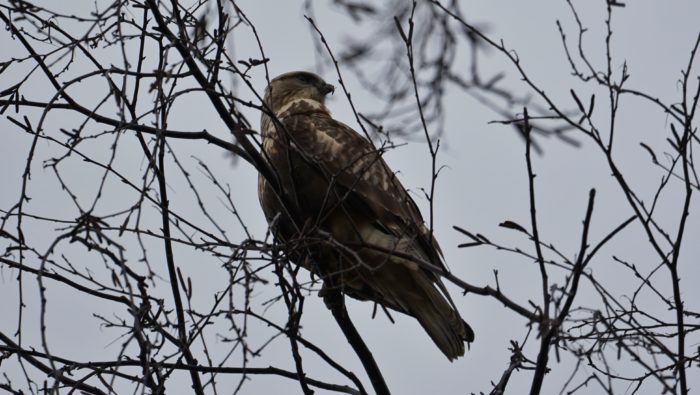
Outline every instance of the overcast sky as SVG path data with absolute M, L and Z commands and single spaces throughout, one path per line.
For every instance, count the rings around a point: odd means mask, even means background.
M 498 269 L 501 288 L 515 300 L 541 302 L 538 268 L 532 261 L 486 248 L 457 249 L 466 239 L 451 227 L 456 224 L 503 244 L 533 248 L 518 232 L 498 227 L 505 219 L 529 225 L 524 143 L 511 127 L 488 122 L 502 118 L 467 96 L 451 90 L 448 94 L 445 131 L 438 161 L 446 167 L 438 179 L 434 219 L 436 235 L 444 251 L 447 264 L 455 274 L 473 284 L 495 286 L 493 271 Z M 348 301 L 350 313 L 385 375 L 388 385 L 397 394 L 460 394 L 490 390 L 509 363 L 509 340 L 522 341 L 527 333 L 526 321 L 490 298 L 460 294 L 456 287 L 448 286 L 463 317 L 474 329 L 477 338 L 465 356 L 450 364 L 414 320 L 394 313 L 395 325 L 380 314 L 371 320 L 372 304 Z M 590 238 L 595 243 L 632 213 L 600 154 L 590 142 L 579 136 L 582 147 L 574 147 L 552 138 L 539 140 L 545 154 L 535 157 L 541 237 L 573 257 L 578 248 L 589 188 L 598 191 Z M 631 76 L 628 84 L 672 104 L 680 97 L 678 80 L 699 30 L 700 1 L 661 2 L 630 1 L 614 15 L 613 68 L 620 70 L 626 60 Z M 565 1 L 464 1 L 462 7 L 471 22 L 487 24 L 489 36 L 516 51 L 529 76 L 557 101 L 575 109 L 569 90 L 574 88 L 586 98 L 592 91 L 599 95 L 599 119 L 606 119 L 605 91 L 584 85 L 571 76 L 555 22 L 559 19 L 570 38 L 575 37 L 575 24 Z M 119 331 L 102 327 L 93 313 L 114 314 L 101 303 L 58 287 L 49 287 L 49 338 L 51 351 L 84 361 L 109 359 L 120 346 Z M 264 2 L 251 0 L 237 2 L 257 28 L 273 76 L 291 70 L 313 70 L 316 64 L 310 30 L 299 1 Z M 643 141 L 661 152 L 668 151 L 669 119 L 658 109 L 637 99 L 625 98 L 621 106 L 616 154 L 631 183 L 645 201 L 650 201 L 663 172 L 649 163 L 649 156 L 638 144 Z M 203 142 L 171 141 L 172 147 L 189 170 L 195 170 L 197 157 L 205 162 L 220 181 L 230 183 L 239 213 L 253 237 L 264 239 L 267 227 L 257 200 L 257 173 L 246 162 L 235 162 L 220 149 Z M 657 264 L 638 225 L 627 230 L 591 264 L 595 271 L 620 298 L 633 292 L 637 284 L 617 283 L 618 278 L 630 278 L 628 273 L 611 259 L 613 255 L 649 270 Z M 40 141 L 34 164 L 26 212 L 73 220 L 78 212 L 56 181 L 54 173 L 40 164 L 62 150 Z M 351 368 L 369 388 L 364 372 L 321 300 L 314 295 L 307 297 L 301 333 Z M 21 176 L 32 139 L 4 118 L 0 119 L 3 142 L 0 146 L 0 207 L 5 211 L 18 201 Z M 430 157 L 424 142 L 412 141 L 386 154 L 387 161 L 416 199 L 427 219 L 428 204 L 419 192 L 430 185 Z M 178 246 L 175 252 L 179 267 L 193 279 L 193 303 L 203 310 L 212 303 L 212 293 L 224 288 L 227 280 L 220 261 Z M 697 199 L 691 207 L 681 272 L 688 310 L 700 311 L 700 291 L 692 285 L 700 278 L 700 220 Z M 228 132 L 204 99 L 183 98 L 174 108 L 168 125 L 177 130 L 206 130 L 228 140 Z M 331 7 L 319 5 L 314 16 L 332 48 L 342 49 L 343 37 L 362 36 L 367 32 Z M 10 334 L 17 329 L 17 273 L 0 265 L 0 331 Z M 588 32 L 590 52 L 598 65 L 603 65 L 604 1 L 577 1 Z M 63 175 L 83 202 L 92 200 L 102 173 L 76 158 L 63 166 Z M 173 209 L 206 225 L 183 178 L 174 175 L 169 184 Z M 301 393 L 297 382 L 272 376 L 254 378 L 244 386 L 243 394 Z M 249 366 L 276 366 L 294 370 L 288 341 L 280 337 Z M 26 285 L 25 344 L 39 344 L 36 282 L 31 278 Z M 143 167 L 136 142 L 126 135 L 115 165 L 138 181 Z M 226 218 L 227 234 L 234 243 L 246 239 L 242 228 L 224 208 L 215 189 L 204 182 L 203 191 L 218 218 Z M 507 72 L 506 85 L 523 94 L 531 94 L 502 55 L 492 51 L 484 66 Z M 34 244 L 47 250 L 58 225 L 27 220 L 25 233 Z M 673 230 L 680 214 L 678 183 L 660 203 L 659 219 Z M 375 111 L 380 104 L 346 72 L 347 84 L 359 113 Z M 115 181 L 107 190 L 109 195 L 96 211 L 107 214 L 135 195 Z M 234 39 L 232 56 L 242 59 L 260 58 L 257 46 L 243 30 Z M 336 118 L 358 129 L 346 98 L 337 92 L 327 103 Z M 568 377 L 567 356 L 560 365 L 552 358 L 553 374 L 546 376 L 544 393 L 554 393 Z M 311 377 L 344 382 L 319 359 L 305 354 L 305 368 Z M 59 127 L 76 127 L 68 112 L 53 111 L 43 127 L 46 134 L 60 136 Z M 54 94 L 44 79 L 36 77 L 22 92 L 27 99 L 49 100 Z M 1 60 L 27 54 L 5 29 L 0 35 Z M 514 395 L 529 387 L 531 372 L 516 372 L 509 387 Z M 0 75 L 0 91 L 15 83 L 26 69 L 16 67 Z M 85 84 L 75 88 L 76 95 L 90 101 L 104 86 Z M 0 366 L 19 386 L 22 381 L 15 358 Z M 180 374 L 170 386 L 169 393 L 187 393 L 189 377 Z M 250 331 L 250 342 L 263 342 L 272 331 L 261 324 Z M 155 269 L 162 277 L 154 293 L 168 297 L 166 264 Z M 595 305 L 592 290 L 585 285 L 574 305 Z M 215 334 L 226 334 L 227 327 L 220 325 L 210 333 L 211 345 L 229 349 Z M 251 82 L 261 93 L 266 83 L 261 68 L 253 71 Z M 108 139 L 92 145 L 95 157 L 108 158 Z M 281 303 L 267 311 L 276 322 L 283 322 L 287 311 Z M 688 371 L 691 389 L 700 387 L 700 371 L 695 367 Z M 74 1 L 60 6 L 72 8 L 67 13 L 81 13 L 89 2 Z M 243 109 L 257 130 L 259 115 L 254 110 Z M 101 262 L 93 262 L 95 275 L 109 276 Z M 273 289 L 254 296 L 259 304 L 275 293 Z M 337 83 L 334 69 L 321 73 L 328 82 Z M 658 314 L 672 316 L 658 303 L 650 302 Z M 528 355 L 534 359 L 536 342 L 529 341 Z M 599 387 L 591 386 L 580 393 L 599 394 Z M 696 350 L 698 337 L 689 340 L 688 351 Z M 564 275 L 554 270 L 553 281 L 561 284 Z M 241 88 L 241 97 L 253 100 L 253 93 Z M 219 383 L 236 383 L 236 378 L 218 377 Z M 239 359 L 232 358 L 231 366 L 240 365 Z

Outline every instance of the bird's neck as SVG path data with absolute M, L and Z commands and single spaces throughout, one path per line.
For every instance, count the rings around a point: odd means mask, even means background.
M 285 117 L 289 117 L 295 115 L 323 114 L 329 116 L 331 114 L 322 102 L 308 98 L 295 98 L 286 102 L 275 111 L 275 117 L 281 122 Z M 261 127 L 263 138 L 264 139 L 268 137 L 278 129 L 271 126 L 275 124 L 270 115 L 263 113 L 261 119 Z
M 283 118 L 291 115 L 295 115 L 313 113 L 317 113 L 319 112 L 329 114 L 327 107 L 321 102 L 308 98 L 297 98 L 289 101 L 280 107 L 279 110 L 275 111 L 275 115 L 279 118 Z

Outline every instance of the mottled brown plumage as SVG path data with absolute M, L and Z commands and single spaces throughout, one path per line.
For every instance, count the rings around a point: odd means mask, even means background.
M 265 178 L 259 177 L 259 196 L 262 208 L 277 237 L 289 245 L 292 259 L 341 288 L 346 295 L 362 300 L 369 300 L 415 317 L 446 356 L 451 360 L 464 354 L 464 341 L 473 342 L 474 332 L 460 317 L 438 277 L 415 262 L 399 255 L 411 257 L 426 263 L 443 267 L 440 247 L 428 230 L 414 201 L 370 142 L 346 125 L 333 119 L 324 104 L 325 96 L 334 89 L 313 73 L 293 72 L 279 76 L 271 81 L 265 92 L 265 102 L 275 117 L 263 114 L 261 121 L 263 137 L 263 155 L 270 165 L 280 186 L 280 197 Z

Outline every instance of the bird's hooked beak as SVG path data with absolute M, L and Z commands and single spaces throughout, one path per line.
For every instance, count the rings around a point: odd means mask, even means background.
M 324 95 L 326 95 L 334 92 L 335 88 L 334 86 L 330 84 L 324 83 L 319 89 L 320 92 Z

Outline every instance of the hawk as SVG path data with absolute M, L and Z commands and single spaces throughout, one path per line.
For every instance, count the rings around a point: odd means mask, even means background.
M 346 125 L 334 119 L 324 104 L 326 95 L 334 91 L 334 87 L 313 73 L 298 71 L 283 74 L 273 79 L 266 88 L 264 100 L 268 110 L 261 117 L 262 154 L 272 170 L 274 181 L 259 176 L 258 194 L 262 209 L 277 238 L 289 247 L 291 259 L 325 280 L 323 285 L 332 284 L 350 297 L 371 301 L 416 318 L 434 342 L 450 361 L 465 354 L 464 341 L 473 342 L 474 334 L 469 325 L 461 318 L 438 275 L 422 267 L 417 262 L 444 268 L 441 249 L 424 222 L 416 204 L 371 142 Z

